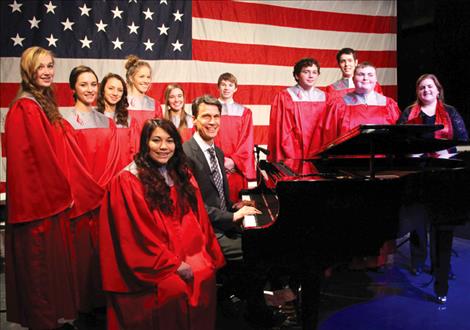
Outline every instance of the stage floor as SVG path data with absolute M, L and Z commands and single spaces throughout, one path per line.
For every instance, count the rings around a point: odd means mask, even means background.
M 470 329 L 470 240 L 455 237 L 453 247 L 458 256 L 452 256 L 452 265 L 457 278 L 449 283 L 448 301 L 446 305 L 440 305 L 435 302 L 432 287 L 432 278 L 428 273 L 415 277 L 409 273 L 409 262 L 408 243 L 404 244 L 394 255 L 394 261 L 383 273 L 358 271 L 352 271 L 345 269 L 334 271 L 331 277 L 325 281 L 322 292 L 319 330 L 337 330 L 342 329 L 365 330 L 461 330 Z M 227 318 L 218 313 L 217 330 L 236 330 L 251 329 L 241 318 Z M 1 272 L 0 329 L 24 329 L 17 325 L 6 322 L 5 303 L 4 274 Z M 94 327 L 79 325 L 79 329 L 96 330 L 104 329 L 103 325 Z M 297 326 L 291 325 L 281 329 L 301 329 Z

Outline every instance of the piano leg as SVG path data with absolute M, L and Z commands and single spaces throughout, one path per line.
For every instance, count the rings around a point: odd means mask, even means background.
M 317 329 L 318 317 L 320 302 L 320 296 L 322 273 L 322 268 L 314 265 L 304 265 L 303 268 L 299 270 L 298 274 L 301 287 L 301 311 L 302 329 L 307 330 L 312 330 Z

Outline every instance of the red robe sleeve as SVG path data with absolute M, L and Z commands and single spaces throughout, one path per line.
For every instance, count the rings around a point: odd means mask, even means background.
M 321 142 L 322 140 L 322 147 L 329 143 L 340 135 L 341 131 L 341 126 L 344 115 L 346 110 L 346 106 L 341 98 L 337 98 L 327 103 L 327 110 L 325 113 L 325 117 L 323 121 L 323 126 Z
M 8 223 L 15 223 L 26 222 L 48 217 L 56 214 L 70 207 L 73 200 L 69 183 L 63 171 L 63 165 L 56 156 L 56 148 L 61 147 L 57 140 L 62 138 L 51 124 L 38 103 L 33 100 L 25 98 L 21 98 L 13 104 L 6 117 L 7 183 Z
M 383 91 L 380 84 L 377 82 L 374 88 L 374 91 L 378 93 L 383 95 Z
M 102 204 L 99 223 L 99 248 L 104 291 L 121 292 L 132 292 L 155 286 L 162 280 L 168 276 L 175 273 L 182 261 L 168 249 L 169 242 L 157 223 L 164 220 L 155 217 L 156 212 L 150 210 L 145 200 L 143 187 L 138 178 L 128 171 L 123 171 L 111 181 L 110 185 Z
M 277 161 L 289 158 L 296 158 L 297 153 L 303 149 L 299 142 L 302 139 L 299 131 L 295 124 L 294 105 L 290 96 L 286 90 L 285 90 L 277 94 L 271 107 L 270 120 L 268 138 L 268 149 L 270 153 L 267 158 L 271 162 Z
M 196 188 L 196 194 L 198 206 L 198 218 L 202 231 L 205 235 L 206 239 L 206 249 L 208 253 L 212 258 L 212 263 L 215 269 L 219 269 L 225 264 L 225 260 L 219 244 L 215 235 L 213 231 L 212 225 L 208 216 L 200 190 L 194 177 L 192 177 L 191 182 Z
M 387 101 L 386 105 L 388 110 L 388 115 L 387 122 L 390 124 L 395 124 L 398 120 L 401 114 L 401 112 L 396 101 L 391 98 L 387 97 Z
M 87 166 L 87 162 L 81 151 L 75 139 L 74 130 L 72 126 L 67 121 L 63 120 L 62 122 L 64 137 L 62 140 L 63 144 L 63 155 L 61 155 L 62 161 L 64 165 L 63 169 L 69 181 L 74 201 L 74 203 L 69 215 L 71 219 L 75 218 L 97 208 L 101 203 L 104 193 L 104 191 L 92 177 Z
M 154 102 L 155 100 L 155 107 L 154 118 L 163 118 L 163 114 L 161 105 L 155 98 Z
M 242 117 L 241 125 L 237 139 L 237 144 L 234 152 L 229 156 L 234 162 L 237 168 L 242 172 L 245 177 L 250 180 L 254 180 L 256 176 L 254 164 L 254 133 L 252 117 L 252 112 L 249 108 L 245 108 Z

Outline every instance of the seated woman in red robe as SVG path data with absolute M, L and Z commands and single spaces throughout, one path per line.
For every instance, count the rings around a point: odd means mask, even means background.
M 178 131 L 182 138 L 183 143 L 191 138 L 193 134 L 193 123 L 192 116 L 185 112 L 184 105 L 185 107 L 185 100 L 184 91 L 179 84 L 169 84 L 166 88 L 164 93 L 165 101 L 164 118 L 172 121 L 175 126 L 177 127 Z
M 162 118 L 162 110 L 159 102 L 147 95 L 151 86 L 152 69 L 149 63 L 140 59 L 140 58 L 134 55 L 128 56 L 125 64 L 126 74 L 126 79 L 128 86 L 128 101 L 129 105 L 128 109 L 131 117 L 136 119 L 140 127 L 143 127 L 145 120 L 155 118 Z
M 135 118 L 131 118 L 127 109 L 128 105 L 127 96 L 127 87 L 123 78 L 116 74 L 110 73 L 101 80 L 98 94 L 97 107 L 97 111 L 112 119 L 115 123 L 117 128 L 117 138 L 119 143 L 120 155 L 120 164 L 117 169 L 121 169 L 128 165 L 133 159 L 134 154 L 138 151 L 138 146 L 140 135 L 140 128 Z
M 224 264 L 224 259 L 208 218 L 197 184 L 190 171 L 188 161 L 183 151 L 180 137 L 175 126 L 166 119 L 151 119 L 144 124 L 140 141 L 140 149 L 133 163 L 112 180 L 101 209 L 100 220 L 100 257 L 104 290 L 107 294 L 108 308 L 108 329 L 215 329 L 215 306 L 216 302 L 215 271 Z

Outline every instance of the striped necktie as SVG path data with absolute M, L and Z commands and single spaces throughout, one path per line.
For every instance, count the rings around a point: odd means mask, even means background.
M 221 175 L 219 171 L 214 148 L 212 147 L 208 149 L 207 149 L 210 155 L 210 167 L 212 176 L 218 192 L 219 193 L 220 201 L 220 209 L 225 211 L 226 209 L 227 211 L 225 196 L 223 186 L 223 181 Z

